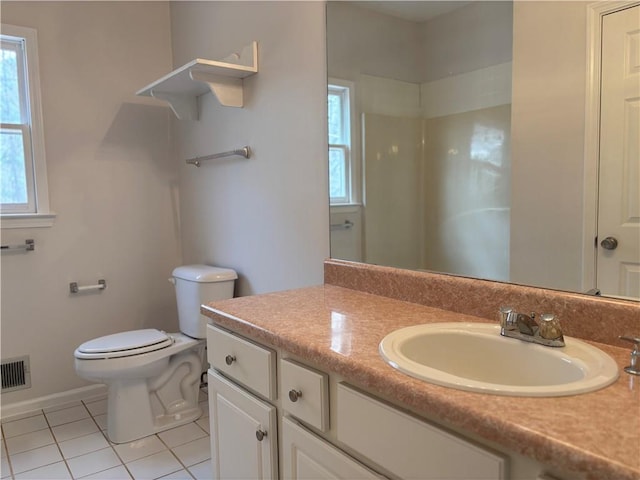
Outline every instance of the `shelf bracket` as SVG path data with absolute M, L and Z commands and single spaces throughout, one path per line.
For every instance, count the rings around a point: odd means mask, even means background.
M 243 83 L 242 79 L 227 77 L 194 70 L 189 73 L 192 80 L 201 82 L 207 84 L 209 88 L 222 106 L 243 107 Z
M 166 101 L 169 105 L 171 109 L 179 120 L 198 120 L 198 114 L 197 99 L 196 97 L 151 90 L 150 93 L 152 97 Z
M 219 61 L 197 58 L 141 89 L 135 94 L 153 97 L 167 102 L 176 116 L 181 120 L 197 120 L 199 116 L 197 98 L 201 95 L 210 91 L 218 100 L 222 106 L 243 107 L 243 79 L 258 72 L 258 65 L 257 42 L 253 41 L 242 49 L 240 53 L 234 53 Z
M 245 46 L 239 54 L 235 53 L 231 54 L 223 59 L 223 61 L 232 64 L 239 65 L 252 68 L 257 72 L 258 67 L 257 44 L 258 42 L 254 41 L 249 44 Z

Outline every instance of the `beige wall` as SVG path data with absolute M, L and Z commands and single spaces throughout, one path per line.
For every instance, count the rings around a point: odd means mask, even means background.
M 171 68 L 168 4 L 151 2 L 42 2 L 2 2 L 2 22 L 35 28 L 38 32 L 43 115 L 51 208 L 58 216 L 52 228 L 2 229 L 2 243 L 22 243 L 26 237 L 36 239 L 35 252 L 2 254 L 1 358 L 27 354 L 31 357 L 32 388 L 1 395 L 3 405 L 88 385 L 74 373 L 73 350 L 85 340 L 114 332 L 151 326 L 174 331 L 178 328 L 172 286 L 166 281 L 174 266 L 180 264 L 179 235 L 175 212 L 176 162 L 170 153 L 169 118 L 167 109 L 142 103 L 133 93 Z M 71 296 L 68 283 L 95 284 L 100 277 L 106 279 L 109 288 L 101 293 Z
M 513 100 L 512 105 L 512 151 L 511 280 L 515 282 L 578 291 L 582 289 L 583 201 L 584 169 L 584 131 L 586 64 L 586 2 L 514 2 Z
M 333 77 L 349 80 L 356 80 L 360 74 L 365 74 L 416 83 L 421 81 L 419 67 L 421 63 L 420 50 L 420 24 L 400 19 L 350 4 L 346 2 L 331 1 L 327 8 L 328 41 L 327 46 L 329 53 L 329 74 Z
M 180 170 L 180 195 L 183 254 L 186 262 L 206 262 L 236 269 L 240 275 L 236 293 L 245 295 L 323 283 L 323 259 L 329 256 L 329 235 L 324 4 L 320 2 L 175 2 L 171 7 L 174 66 L 180 66 L 196 57 L 220 59 L 255 40 L 259 43 L 259 73 L 245 80 L 245 106 L 241 109 L 220 106 L 211 94 L 200 96 L 200 120 L 196 122 L 176 122 Z M 238 157 L 203 163 L 199 169 L 185 164 L 185 158 L 225 151 L 244 145 L 251 146 L 254 155 L 248 160 Z
M 26 238 L 36 239 L 36 252 L 2 255 L 2 358 L 30 354 L 33 388 L 1 395 L 3 404 L 28 401 L 87 385 L 74 373 L 73 350 L 84 340 L 115 332 L 146 327 L 177 331 L 174 289 L 167 281 L 173 268 L 181 263 L 201 262 L 234 267 L 241 274 L 236 294 L 247 294 L 322 283 L 322 262 L 329 254 L 325 110 L 324 7 L 320 2 L 202 2 L 169 4 L 162 2 L 2 2 L 2 21 L 38 29 L 43 105 L 51 205 L 58 217 L 53 228 L 2 230 L 2 243 L 20 243 Z M 134 96 L 137 90 L 196 57 L 219 59 L 256 39 L 259 43 L 260 73 L 247 81 L 244 110 L 220 106 L 210 93 L 201 98 L 201 121 L 177 121 L 167 106 L 158 101 Z M 255 155 L 249 160 L 230 159 L 196 168 L 184 164 L 185 158 L 227 150 L 249 144 Z M 107 291 L 79 296 L 69 296 L 68 283 L 93 284 L 101 277 L 108 281 Z

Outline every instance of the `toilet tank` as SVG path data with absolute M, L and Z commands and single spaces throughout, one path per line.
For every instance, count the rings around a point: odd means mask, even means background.
M 201 304 L 233 297 L 235 280 L 237 279 L 237 274 L 234 270 L 206 265 L 188 265 L 175 268 L 172 274 L 175 287 L 179 321 L 179 327 L 181 332 L 193 338 L 206 338 L 206 329 L 207 319 L 200 312 Z

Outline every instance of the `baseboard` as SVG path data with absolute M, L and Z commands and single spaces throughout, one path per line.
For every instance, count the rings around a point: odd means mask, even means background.
M 0 405 L 0 419 L 4 421 L 12 417 L 20 416 L 35 411 L 68 403 L 91 399 L 91 398 L 106 395 L 107 391 L 106 385 L 100 384 L 95 384 L 54 394 L 14 403 Z

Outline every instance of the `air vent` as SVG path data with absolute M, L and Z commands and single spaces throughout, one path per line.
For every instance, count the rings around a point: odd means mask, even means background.
M 1 372 L 2 392 L 6 392 L 29 388 L 31 387 L 30 370 L 30 362 L 28 356 L 23 356 L 2 360 L 0 366 Z

